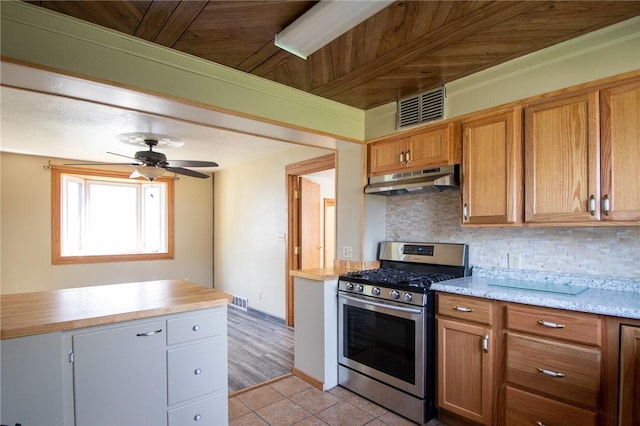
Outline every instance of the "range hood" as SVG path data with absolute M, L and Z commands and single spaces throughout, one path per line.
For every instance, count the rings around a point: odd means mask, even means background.
M 426 169 L 403 173 L 398 173 L 381 176 L 376 176 L 369 178 L 369 184 L 365 188 L 365 193 L 385 196 L 433 192 L 459 189 L 460 182 L 458 165 L 452 165 L 435 168 Z

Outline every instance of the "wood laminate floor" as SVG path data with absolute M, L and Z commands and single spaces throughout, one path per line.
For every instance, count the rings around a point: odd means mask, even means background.
M 229 305 L 228 310 L 228 353 L 229 393 L 234 392 L 266 382 L 287 374 L 291 373 L 294 363 L 294 330 L 275 319 L 251 311 L 247 312 Z

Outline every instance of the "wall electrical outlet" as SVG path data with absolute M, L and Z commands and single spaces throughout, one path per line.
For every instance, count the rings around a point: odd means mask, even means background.
M 511 269 L 521 269 L 521 261 L 522 255 L 518 253 L 509 253 L 508 258 L 508 268 Z
M 342 251 L 342 257 L 348 259 L 354 258 L 353 257 L 353 247 L 351 246 L 343 246 Z

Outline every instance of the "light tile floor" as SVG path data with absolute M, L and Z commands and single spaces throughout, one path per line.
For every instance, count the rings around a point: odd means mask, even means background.
M 258 425 L 286 426 L 290 425 L 309 426 L 317 425 L 346 426 L 383 426 L 387 425 L 400 426 L 414 426 L 415 424 L 402 417 L 395 414 L 342 387 L 336 387 L 324 393 L 293 375 L 289 375 L 283 378 L 267 384 L 234 394 L 229 399 L 229 425 L 253 426 Z M 426 424 L 432 426 L 446 426 L 435 419 Z

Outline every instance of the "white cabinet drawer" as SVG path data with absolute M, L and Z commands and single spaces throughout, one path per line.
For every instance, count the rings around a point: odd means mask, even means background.
M 213 426 L 224 425 L 228 423 L 227 414 L 227 398 L 225 394 L 219 394 L 219 395 L 206 398 L 172 410 L 168 411 L 168 426 L 181 426 L 185 425 L 204 426 Z
M 188 316 L 167 320 L 167 344 L 171 345 L 220 335 L 226 331 L 226 313 L 225 309 L 217 309 L 217 310 L 197 315 Z
M 173 405 L 195 397 L 222 390 L 227 379 L 226 372 L 226 359 L 225 355 L 226 347 L 222 338 L 207 341 L 192 345 L 173 349 L 167 351 L 168 373 L 168 404 Z

